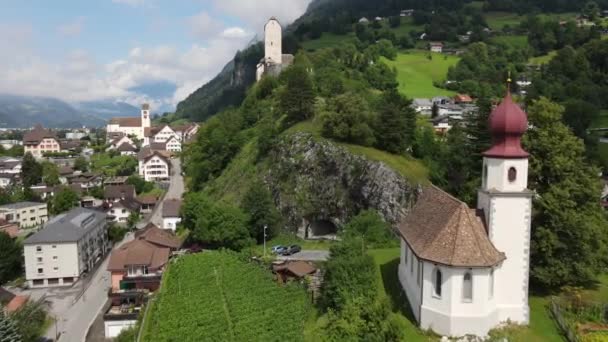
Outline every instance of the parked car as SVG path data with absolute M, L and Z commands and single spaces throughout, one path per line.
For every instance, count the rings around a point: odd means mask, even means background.
M 281 255 L 286 249 L 286 247 L 282 245 L 276 245 L 271 248 L 271 251 L 273 254 L 277 254 Z
M 292 255 L 301 251 L 301 247 L 298 245 L 291 245 L 286 248 L 286 250 L 281 254 L 284 255 Z

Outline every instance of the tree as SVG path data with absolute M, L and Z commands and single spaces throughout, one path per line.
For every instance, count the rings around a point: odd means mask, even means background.
M 79 205 L 79 198 L 78 194 L 71 189 L 66 187 L 65 187 L 55 194 L 52 200 L 52 206 L 51 206 L 53 214 L 57 215 L 70 210 L 75 207 Z
M 378 121 L 376 127 L 377 144 L 380 149 L 397 154 L 405 153 L 412 144 L 416 127 L 416 112 L 410 106 L 410 101 L 405 98 L 394 89 L 385 92 L 382 96 Z
M 398 84 L 396 80 L 396 70 L 392 68 L 381 62 L 375 64 L 370 66 L 366 69 L 364 74 L 366 79 L 371 86 L 379 90 L 392 90 L 397 88 Z
M 126 183 L 134 186 L 135 189 L 137 194 L 146 193 L 151 191 L 154 189 L 154 185 L 152 182 L 148 182 L 146 181 L 138 175 L 135 174 L 128 177 Z
M 439 108 L 437 103 L 433 103 L 432 108 L 431 117 L 433 118 L 437 118 L 439 115 Z
M 249 189 L 245 194 L 241 206 L 242 210 L 249 215 L 249 219 L 248 224 L 250 232 L 250 236 L 255 239 L 258 243 L 262 242 L 264 238 L 264 226 L 267 226 L 266 234 L 266 238 L 270 239 L 278 233 L 279 228 L 280 217 L 272 199 L 271 193 L 261 181 L 254 181 L 251 185 Z
M 21 178 L 24 186 L 28 188 L 34 185 L 38 184 L 42 181 L 43 171 L 42 165 L 39 164 L 32 155 L 32 154 L 28 152 L 25 155 L 22 161 Z
M 581 11 L 584 16 L 585 16 L 591 20 L 595 20 L 599 17 L 600 13 L 600 8 L 596 2 L 594 1 L 588 1 L 583 7 Z
M 205 194 L 201 192 L 189 192 L 185 194 L 183 203 L 181 209 L 182 222 L 181 222 L 184 227 L 192 231 L 196 228 L 196 223 L 199 217 L 211 209 L 211 202 Z
M 450 130 L 447 135 L 446 148 L 446 152 L 442 161 L 443 169 L 448 170 L 446 177 L 446 190 L 455 196 L 468 203 L 472 203 L 474 199 L 474 194 L 476 186 L 470 182 L 473 177 L 473 167 L 477 167 L 481 168 L 481 165 L 471 165 L 471 154 L 468 148 L 470 146 L 465 131 L 460 123 L 456 123 Z
M 390 17 L 389 18 L 389 24 L 391 28 L 396 28 L 400 26 L 401 24 L 401 20 L 400 16 L 392 16 Z
M 415 46 L 413 41 L 411 37 L 407 35 L 405 35 L 399 38 L 399 46 L 403 49 L 410 49 L 414 47 Z
M 46 161 L 42 163 L 43 172 L 43 176 L 42 179 L 45 185 L 48 186 L 52 187 L 60 184 L 59 176 L 59 171 L 58 166 L 50 162 Z
M 342 310 L 349 302 L 358 298 L 373 298 L 377 295 L 378 287 L 375 265 L 372 257 L 367 254 L 365 245 L 363 239 L 359 237 L 351 237 L 333 245 L 330 249 L 330 257 L 326 263 L 324 279 L 321 289 L 320 305 L 325 309 Z
M 531 280 L 538 285 L 550 288 L 558 288 L 564 285 L 588 284 L 603 270 L 606 263 L 608 228 L 608 222 L 598 202 L 601 190 L 597 175 L 598 171 L 585 160 L 585 149 L 582 141 L 574 136 L 568 128 L 562 123 L 563 107 L 544 98 L 533 102 L 528 111 L 531 127 L 524 138 L 524 146 L 531 155 L 529 173 L 530 187 L 539 194 L 534 200 L 534 211 L 532 219 L 531 268 Z
M 380 215 L 375 210 L 364 210 L 350 220 L 342 229 L 342 234 L 346 236 L 358 236 L 364 239 L 367 246 L 371 248 L 384 248 L 397 243 L 391 231 L 391 225 L 384 221 Z
M 23 263 L 22 248 L 20 244 L 6 233 L 0 231 L 0 286 L 20 275 L 23 267 Z
M 223 247 L 238 251 L 250 245 L 252 241 L 247 225 L 249 218 L 241 209 L 219 202 L 212 205 L 209 210 L 199 213 L 193 233 L 194 238 L 204 243 L 217 247 Z
M 19 333 L 14 321 L 9 317 L 5 316 L 4 310 L 0 309 L 0 341 L 5 342 L 19 342 L 23 341 L 23 340 Z
M 321 113 L 320 118 L 322 125 L 322 136 L 342 141 L 367 146 L 373 145 L 375 141 L 374 133 L 370 126 L 372 119 L 372 114 L 365 99 L 358 95 L 351 93 L 347 93 L 328 100 L 327 109 Z
M 141 217 L 139 212 L 135 211 L 134 211 L 128 216 L 127 221 L 127 228 L 130 230 L 134 230 Z
M 74 170 L 76 170 L 84 172 L 88 171 L 89 165 L 89 164 L 85 157 L 81 156 L 80 156 L 76 158 L 74 162 Z
M 39 341 L 39 339 L 44 332 L 43 331 L 47 316 L 47 313 L 43 305 L 43 301 L 34 301 L 30 300 L 19 309 L 10 315 L 11 319 L 15 322 L 19 333 L 21 335 L 24 342 L 34 342 Z
M 111 223 L 108 227 L 108 239 L 114 243 L 117 243 L 123 240 L 125 235 L 127 234 L 128 230 L 121 227 L 115 224 Z
M 315 94 L 314 86 L 306 68 L 297 64 L 288 69 L 284 74 L 286 85 L 285 89 L 280 96 L 280 108 L 287 116 L 287 124 L 293 124 L 311 118 L 314 112 Z
M 575 135 L 580 138 L 585 138 L 587 134 L 587 130 L 595 118 L 599 116 L 599 109 L 591 103 L 577 99 L 571 99 L 565 103 L 564 121 L 572 130 Z

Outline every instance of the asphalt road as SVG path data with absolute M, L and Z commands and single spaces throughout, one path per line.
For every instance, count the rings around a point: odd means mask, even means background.
M 45 336 L 54 340 L 56 331 L 62 334 L 58 342 L 84 342 L 88 330 L 103 307 L 107 300 L 107 292 L 111 285 L 110 274 L 106 270 L 109 258 L 108 256 L 101 264 L 93 274 L 75 284 L 72 288 L 42 289 L 33 290 L 32 297 L 37 298 L 43 296 L 52 303 L 50 313 L 56 320 L 58 324 L 50 326 Z M 181 175 L 181 165 L 179 159 L 173 159 L 173 170 L 170 180 L 170 184 L 164 199 L 181 198 L 184 191 L 183 177 Z M 162 222 L 162 202 L 155 210 L 149 219 L 141 223 L 144 227 L 150 221 L 160 226 Z M 121 243 L 117 244 L 115 248 L 133 239 L 133 234 L 129 234 Z
M 288 256 L 277 256 L 277 260 L 291 260 L 312 261 L 326 261 L 329 257 L 329 251 L 321 250 L 302 250 L 302 251 L 292 255 Z

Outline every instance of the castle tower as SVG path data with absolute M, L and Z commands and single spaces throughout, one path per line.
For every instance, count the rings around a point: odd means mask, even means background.
M 489 123 L 492 136 L 492 147 L 483 153 L 483 165 L 482 186 L 478 193 L 478 209 L 483 209 L 490 240 L 499 251 L 505 253 L 506 259 L 493 271 L 494 297 L 498 322 L 510 321 L 526 325 L 529 321 L 528 294 L 532 197 L 534 193 L 527 188 L 529 154 L 521 146 L 521 138 L 527 129 L 527 116 L 519 106 L 514 103 L 509 91 L 502 102 L 490 115 Z
M 282 64 L 282 30 L 281 26 L 279 22 L 275 17 L 271 17 L 265 26 L 265 60 L 266 64 L 272 63 L 273 64 Z
M 141 114 L 142 129 L 148 128 L 151 127 L 151 122 L 150 115 L 149 104 L 146 103 L 142 105 Z

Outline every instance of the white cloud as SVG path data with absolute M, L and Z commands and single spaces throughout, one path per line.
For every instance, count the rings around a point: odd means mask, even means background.
M 216 34 L 222 30 L 223 24 L 208 13 L 208 12 L 203 11 L 186 19 L 189 27 L 192 34 L 196 37 L 205 40 Z
M 232 27 L 225 29 L 222 33 L 222 37 L 227 38 L 233 38 L 240 39 L 250 37 L 252 37 L 252 33 L 250 33 L 239 27 Z
M 225 14 L 236 17 L 248 25 L 248 27 L 257 32 L 263 32 L 263 26 L 271 16 L 275 16 L 281 23 L 284 27 L 292 22 L 303 14 L 311 0 L 213 0 L 213 4 L 216 9 Z
M 128 5 L 134 7 L 140 6 L 145 4 L 145 0 L 112 0 L 113 3 L 122 4 Z
M 75 37 L 80 35 L 83 29 L 84 23 L 84 17 L 79 17 L 72 21 L 59 26 L 57 30 L 62 36 L 71 37 Z

